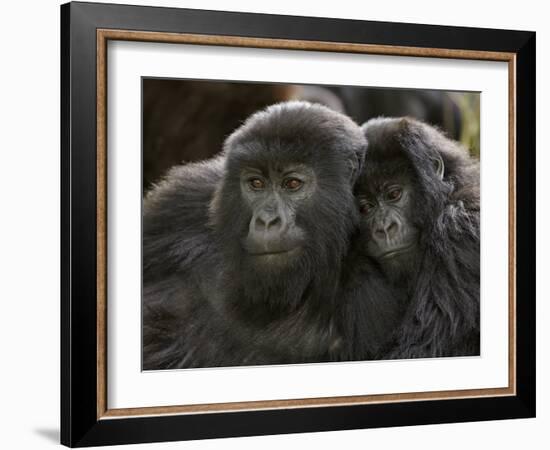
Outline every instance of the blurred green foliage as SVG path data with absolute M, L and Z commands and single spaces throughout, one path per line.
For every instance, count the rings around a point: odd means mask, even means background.
M 480 93 L 449 93 L 450 97 L 453 99 L 460 110 L 462 119 L 462 127 L 460 135 L 460 141 L 464 146 L 470 150 L 471 155 L 479 158 L 480 154 Z

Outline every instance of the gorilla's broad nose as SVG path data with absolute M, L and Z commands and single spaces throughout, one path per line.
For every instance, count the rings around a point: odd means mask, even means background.
M 254 225 L 255 231 L 260 232 L 265 232 L 274 233 L 281 231 L 283 224 L 282 218 L 280 216 L 277 211 L 263 210 L 257 214 Z
M 374 234 L 377 239 L 382 240 L 391 240 L 397 235 L 398 231 L 398 225 L 396 221 L 390 221 L 381 225 L 375 229 Z

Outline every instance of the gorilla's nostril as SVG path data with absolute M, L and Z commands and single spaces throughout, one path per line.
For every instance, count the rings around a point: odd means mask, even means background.
M 398 227 L 396 222 L 392 222 L 388 227 L 386 231 L 386 232 L 389 238 L 393 236 L 397 233 Z
M 276 229 L 280 228 L 281 223 L 281 219 L 279 217 L 275 217 L 265 223 L 265 228 L 269 230 L 272 229 Z
M 271 231 L 280 228 L 282 223 L 281 218 L 277 215 L 259 215 L 256 219 L 256 228 L 259 230 Z
M 392 238 L 397 234 L 398 230 L 398 226 L 396 222 L 392 222 L 386 227 L 382 227 L 375 229 L 374 234 L 374 236 L 378 239 L 384 240 L 387 239 Z

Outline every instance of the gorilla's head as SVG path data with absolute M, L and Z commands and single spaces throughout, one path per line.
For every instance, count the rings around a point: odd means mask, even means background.
M 477 172 L 468 170 L 468 166 L 474 164 L 467 152 L 454 141 L 447 138 L 436 128 L 410 118 L 377 118 L 369 121 L 362 127 L 369 144 L 364 167 L 355 189 L 361 215 L 361 236 L 369 254 L 393 272 L 408 272 L 414 268 L 414 259 L 425 247 L 426 241 L 436 236 L 439 216 L 457 194 L 462 201 L 466 200 L 460 186 L 473 184 L 464 177 L 476 176 Z
M 216 193 L 210 209 L 212 223 L 218 237 L 222 240 L 227 258 L 245 274 L 251 274 L 256 283 L 273 284 L 273 279 L 283 280 L 287 283 L 310 283 L 314 277 L 324 276 L 337 268 L 346 250 L 348 238 L 359 217 L 355 207 L 352 188 L 363 162 L 366 140 L 360 128 L 349 118 L 320 105 L 303 102 L 288 102 L 272 106 L 252 116 L 226 140 L 224 151 L 226 158 L 225 176 Z

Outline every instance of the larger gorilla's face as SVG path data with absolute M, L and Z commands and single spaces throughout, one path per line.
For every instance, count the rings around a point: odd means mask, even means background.
M 298 255 L 310 237 L 308 235 L 307 230 L 296 221 L 296 214 L 316 193 L 316 174 L 312 167 L 301 164 L 295 165 L 291 164 L 283 167 L 267 170 L 251 167 L 246 167 L 242 170 L 240 179 L 243 201 L 252 213 L 248 228 L 248 232 L 243 240 L 243 247 L 251 256 L 272 261 L 278 261 Z
M 330 270 L 335 271 L 347 248 L 347 242 L 359 217 L 355 207 L 352 186 L 361 163 L 366 146 L 366 141 L 359 127 L 347 117 L 319 105 L 293 102 L 274 106 L 254 116 L 227 140 L 225 147 L 226 161 L 226 174 L 216 194 L 211 209 L 211 218 L 218 235 L 223 239 L 233 265 L 238 265 L 243 272 L 254 272 L 279 277 L 284 274 L 282 282 L 289 281 L 294 272 L 305 280 Z

